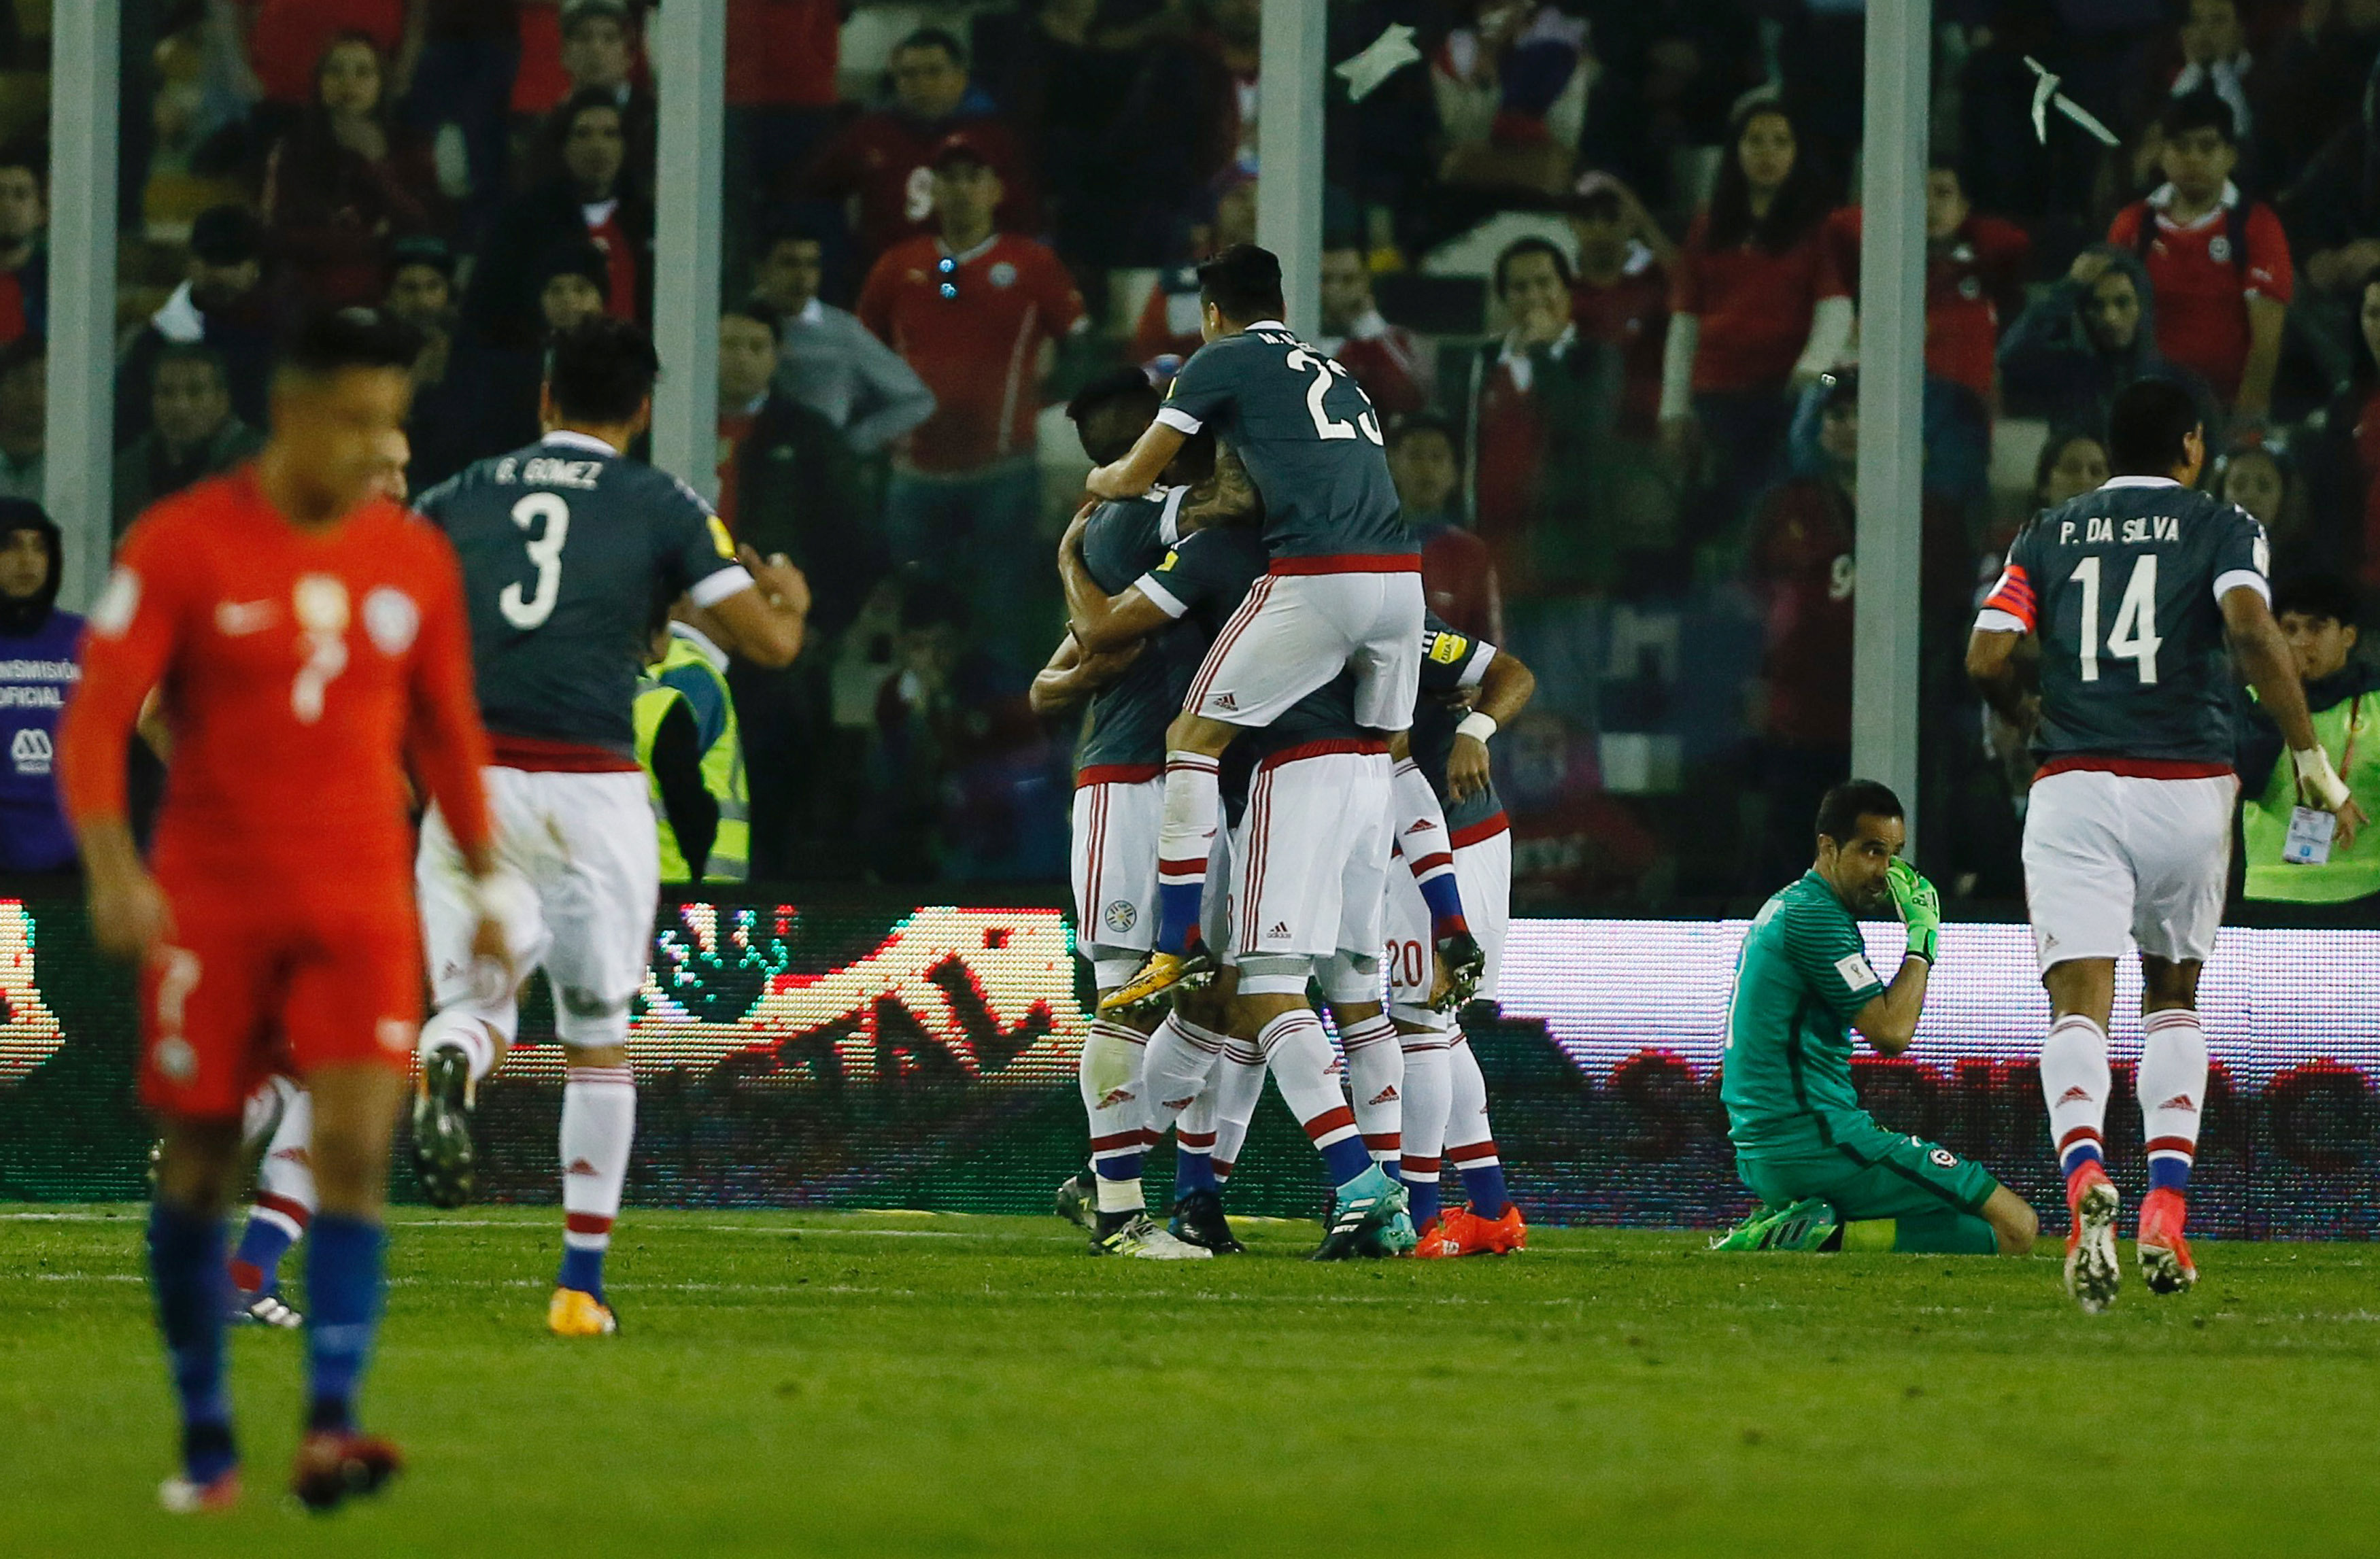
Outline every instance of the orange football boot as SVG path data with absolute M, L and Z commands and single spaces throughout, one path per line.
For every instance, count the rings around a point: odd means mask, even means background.
M 2144 1281 L 2153 1293 L 2167 1294 L 2185 1292 L 2196 1283 L 2198 1275 L 2183 1230 L 2186 1220 L 2186 1201 L 2181 1191 L 2168 1188 L 2151 1190 L 2142 1203 L 2138 1223 L 2137 1251 Z
M 1465 1256 L 1482 1254 L 1507 1255 L 1525 1249 L 1527 1227 L 1515 1205 L 1508 1203 L 1501 1215 L 1493 1220 L 1482 1217 L 1466 1206 L 1453 1208 L 1445 1213 L 1443 1239 L 1458 1247 L 1454 1253 Z

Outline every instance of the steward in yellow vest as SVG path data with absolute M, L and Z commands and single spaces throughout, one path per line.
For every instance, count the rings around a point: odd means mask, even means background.
M 696 629 L 672 621 L 653 634 L 651 657 L 633 705 L 638 759 L 647 772 L 660 843 L 661 881 L 666 884 L 745 881 L 748 876 L 749 844 L 748 799 L 740 729 L 725 673 L 728 656 Z
M 2380 793 L 2380 674 L 2351 658 L 2357 640 L 2357 597 L 2350 584 L 2330 575 L 2282 582 L 2275 593 L 2274 614 L 2295 653 L 2315 735 L 2345 783 L 2368 806 Z M 2299 802 L 2294 772 L 2274 723 L 2252 703 L 2243 723 L 2237 759 L 2241 786 L 2246 900 L 2310 904 L 2345 904 L 2380 892 L 2380 824 L 2359 832 L 2352 843 L 2331 839 L 2325 858 L 2314 864 L 2291 864 L 2285 859 L 2293 811 Z

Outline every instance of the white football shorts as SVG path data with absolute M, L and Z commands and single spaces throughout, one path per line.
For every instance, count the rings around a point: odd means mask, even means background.
M 1102 991 L 1126 983 L 1152 944 L 1157 916 L 1158 850 L 1164 786 L 1161 775 L 1140 781 L 1097 781 L 1077 785 L 1073 801 L 1072 880 L 1077 916 L 1078 950 L 1093 966 L 1096 982 Z
M 1429 911 L 1407 864 L 1401 855 L 1391 861 L 1387 876 L 1385 961 L 1394 1017 L 1411 1022 L 1433 1025 L 1439 1018 L 1427 1006 L 1435 982 L 1434 953 Z M 1467 925 L 1485 954 L 1485 969 L 1475 997 L 1495 999 L 1510 920 L 1512 837 L 1508 828 L 1500 828 L 1491 835 L 1452 851 L 1454 871 Z
M 1269 725 L 1295 703 L 1347 670 L 1356 678 L 1354 720 L 1366 729 L 1395 732 L 1408 728 L 1417 691 L 1425 598 L 1418 572 L 1269 573 L 1257 581 L 1219 634 L 1184 699 L 1185 710 L 1254 730 Z
M 564 1045 L 581 1047 L 625 1044 L 631 1006 L 644 982 L 654 930 L 659 888 L 658 840 L 646 777 L 641 771 L 579 773 L 492 767 L 483 770 L 500 863 L 528 891 L 506 893 L 507 934 L 520 976 L 541 965 L 553 985 L 558 1034 Z M 473 1010 L 510 1036 L 516 1024 L 516 994 L 491 1006 L 487 993 L 474 991 L 471 943 L 477 923 L 466 866 L 450 830 L 434 806 L 424 821 L 417 864 L 417 888 L 435 1009 Z
M 2022 849 L 2028 904 L 2040 969 L 2078 959 L 2120 959 L 2131 937 L 2143 954 L 2168 961 L 2204 961 L 2213 950 L 2224 902 L 2237 780 L 2229 775 L 2188 779 L 2152 779 L 2079 769 L 2045 776 L 2032 785 Z
M 1391 765 L 1386 752 L 1291 748 L 1260 763 L 1251 780 L 1249 801 L 1232 842 L 1231 912 L 1232 961 L 1242 969 L 1241 994 L 1303 994 L 1309 976 L 1330 972 L 1333 1001 L 1378 1001 L 1382 997 L 1377 961 L 1382 943 L 1383 900 L 1391 841 L 1389 820 Z

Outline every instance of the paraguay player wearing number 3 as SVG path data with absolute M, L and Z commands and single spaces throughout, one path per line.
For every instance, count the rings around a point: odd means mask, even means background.
M 449 536 L 461 561 L 479 694 L 495 755 L 486 780 L 504 869 L 497 904 L 519 976 L 541 964 L 554 987 L 559 1039 L 570 1053 L 560 1131 L 566 1246 L 548 1324 L 562 1335 L 607 1335 L 617 1325 L 601 1288 L 602 1261 L 621 1197 L 634 1129 L 635 1094 L 625 1046 L 630 1006 L 644 980 L 658 895 L 659 847 L 645 780 L 636 757 L 632 707 L 653 601 L 686 598 L 713 642 L 762 666 L 784 666 L 798 653 L 809 593 L 797 571 L 735 547 L 707 504 L 678 480 L 618 453 L 648 424 L 658 364 L 649 339 L 633 325 L 598 319 L 561 336 L 551 350 L 540 443 L 479 464 L 423 496 L 419 511 Z M 460 1205 L 472 1189 L 468 1106 L 517 1030 L 517 983 L 492 989 L 467 954 L 475 902 L 444 815 L 434 808 L 424 825 L 416 872 L 436 1012 L 421 1032 L 422 1084 L 415 1113 L 415 1161 L 426 1195 L 441 1205 Z
M 2186 1290 L 2197 1277 L 2184 1233 L 2186 1191 L 2208 1078 L 2206 1042 L 2196 1009 L 2196 984 L 2221 920 L 2235 794 L 2226 644 L 2293 751 L 2305 829 L 2350 837 L 2364 818 L 2313 734 L 2292 656 L 2269 610 L 2268 548 L 2261 525 L 2235 506 L 2193 489 L 2204 461 L 2204 431 L 2188 392 L 2154 379 L 2126 388 L 2111 409 L 2108 452 L 2116 476 L 2101 488 L 2037 516 L 2019 537 L 1971 637 L 1968 671 L 1992 706 L 2031 735 L 2042 766 L 2030 792 L 2022 849 L 2030 917 L 2053 1016 L 2039 1070 L 2072 1218 L 2066 1265 L 2068 1289 L 2088 1312 L 2111 1303 L 2119 1279 L 2114 1228 L 2121 1202 L 2106 1169 L 2103 1124 L 2110 1081 L 2107 1037 L 2117 960 L 2136 941 L 2143 963 L 2144 1042 L 2137 1082 L 2149 1166 L 2137 1238 L 2143 1279 L 2157 1293 Z M 2014 651 L 2027 634 L 2040 642 L 2038 693 L 2022 687 Z

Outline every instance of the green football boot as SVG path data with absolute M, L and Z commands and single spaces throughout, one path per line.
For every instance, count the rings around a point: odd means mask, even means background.
M 1726 1251 L 1814 1251 L 1824 1250 L 1841 1226 L 1834 1208 L 1821 1199 L 1806 1198 L 1782 1209 L 1761 1207 L 1726 1234 L 1711 1241 L 1711 1250 Z

